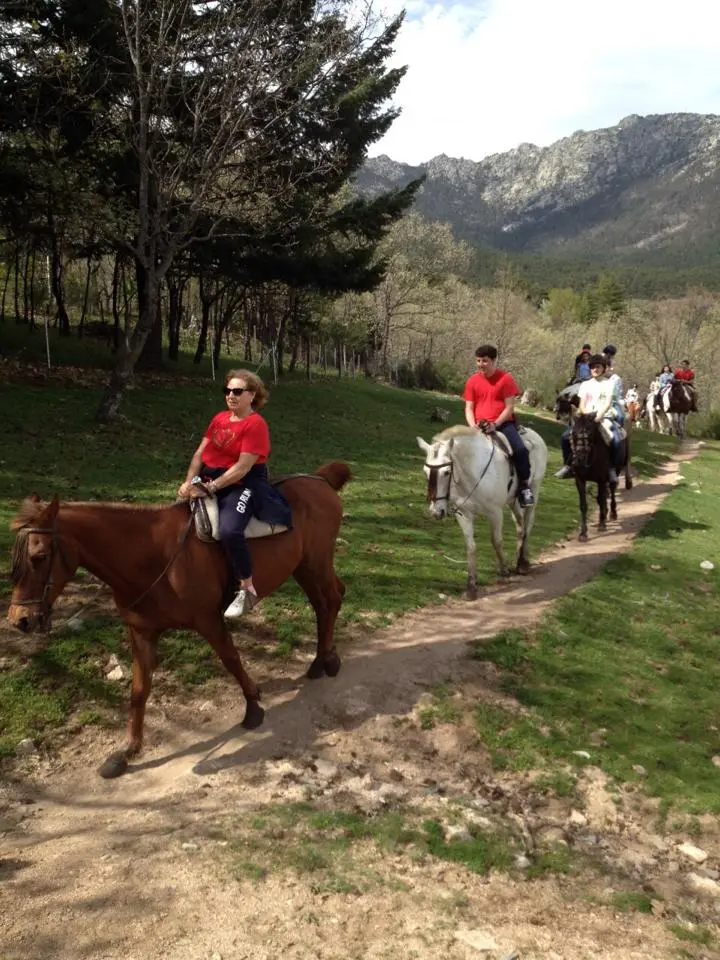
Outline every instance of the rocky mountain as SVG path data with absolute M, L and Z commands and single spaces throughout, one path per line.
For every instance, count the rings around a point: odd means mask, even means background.
M 505 250 L 624 257 L 689 262 L 716 257 L 720 249 L 720 115 L 669 114 L 643 117 L 630 115 L 614 127 L 588 132 L 580 131 L 545 148 L 526 143 L 509 152 L 492 155 L 478 162 L 441 155 L 418 167 L 399 163 L 384 155 L 368 160 L 356 179 L 359 191 L 371 194 L 426 176 L 415 205 L 425 217 L 451 222 L 457 236 L 477 245 L 486 245 Z

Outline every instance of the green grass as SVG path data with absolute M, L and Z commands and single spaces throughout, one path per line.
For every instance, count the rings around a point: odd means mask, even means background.
M 438 593 L 458 595 L 464 583 L 464 566 L 445 559 L 464 557 L 464 541 L 455 521 L 432 521 L 425 513 L 422 456 L 415 443 L 416 434 L 428 438 L 437 430 L 428 417 L 439 401 L 433 394 L 405 391 L 357 380 L 319 379 L 312 383 L 290 378 L 275 387 L 266 410 L 273 442 L 271 465 L 274 472 L 313 470 L 323 461 L 340 458 L 349 461 L 355 478 L 342 493 L 345 513 L 336 565 L 348 588 L 338 630 L 379 627 L 395 616 L 438 600 Z M 199 379 L 196 385 L 161 385 L 128 391 L 123 409 L 128 421 L 104 428 L 93 421 L 102 388 L 12 383 L 0 386 L 0 451 L 0 577 L 8 573 L 10 538 L 8 523 L 22 498 L 34 490 L 47 499 L 56 493 L 63 499 L 100 499 L 155 503 L 170 502 L 210 416 L 224 405 L 218 386 Z M 94 620 L 69 641 L 51 637 L 46 650 L 58 659 L 58 682 L 30 711 L 16 691 L 37 662 L 0 673 L 0 700 L 7 708 L 0 713 L 0 753 L 9 751 L 20 734 L 40 736 L 79 706 L 106 703 L 101 671 L 88 667 L 79 679 L 74 674 L 77 658 L 84 662 L 93 644 L 125 650 L 119 620 Z M 303 594 L 292 581 L 261 605 L 265 620 L 277 638 L 276 654 L 287 655 L 297 646 L 314 642 L 314 617 Z M 546 479 L 530 548 L 536 553 L 564 536 L 576 523 L 577 505 L 573 486 Z M 164 666 L 185 683 L 200 683 L 222 670 L 206 643 L 193 635 L 178 633 L 160 643 Z M 673 447 L 673 440 L 644 434 L 636 443 L 636 462 L 642 474 L 649 474 Z M 483 520 L 478 521 L 478 566 L 480 583 L 494 579 L 494 559 Z M 559 424 L 527 415 L 523 418 L 543 435 L 551 448 L 550 470 L 558 465 Z M 463 419 L 460 400 L 442 399 L 456 421 Z M 506 527 L 508 555 L 513 551 L 513 525 L 508 517 Z M 451 721 L 452 704 L 445 704 L 437 719 Z M 9 594 L 9 584 L 0 582 L 0 596 Z
M 255 881 L 271 871 L 289 870 L 300 876 L 306 876 L 314 892 L 360 893 L 372 886 L 390 881 L 376 872 L 359 852 L 359 844 L 369 844 L 380 853 L 404 854 L 417 860 L 429 857 L 461 865 L 473 873 L 485 875 L 491 870 L 510 870 L 513 860 L 513 846 L 509 838 L 496 834 L 486 834 L 474 827 L 470 828 L 470 839 L 445 841 L 441 824 L 435 819 L 421 819 L 421 814 L 397 811 L 367 815 L 340 809 L 328 810 L 319 809 L 308 803 L 296 803 L 263 809 L 263 816 L 249 820 L 245 816 L 227 821 L 224 830 L 231 839 L 228 849 L 231 858 L 230 869 L 237 879 Z
M 633 545 L 631 552 L 609 563 L 596 579 L 558 601 L 536 630 L 504 632 L 486 643 L 478 640 L 471 649 L 474 657 L 495 662 L 502 670 L 502 689 L 516 697 L 523 709 L 520 714 L 482 705 L 476 711 L 476 729 L 498 766 L 519 769 L 558 765 L 595 763 L 620 780 L 642 782 L 645 790 L 663 800 L 663 818 L 672 806 L 690 813 L 720 812 L 717 771 L 710 759 L 720 751 L 717 708 L 720 667 L 717 654 L 720 631 L 720 599 L 717 545 L 720 534 L 720 448 L 708 445 L 700 457 L 681 468 L 685 479 L 672 493 Z M 704 560 L 713 559 L 717 568 L 706 574 L 699 565 Z M 601 746 L 593 745 L 592 732 L 604 729 Z M 647 774 L 640 780 L 632 765 L 643 765 Z M 587 750 L 591 761 L 573 755 L 575 750 Z

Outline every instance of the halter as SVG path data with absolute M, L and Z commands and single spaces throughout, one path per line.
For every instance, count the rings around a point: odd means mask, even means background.
M 454 463 L 452 459 L 440 464 L 431 464 L 426 461 L 425 466 L 429 471 L 426 501 L 431 503 L 435 502 L 448 501 L 448 512 L 459 513 L 471 497 L 487 473 L 495 455 L 496 443 L 491 440 L 491 454 L 480 476 L 472 488 L 470 492 L 460 504 L 453 507 L 449 505 L 451 486 L 453 481 Z M 448 482 L 447 495 L 440 497 L 434 496 L 431 491 L 437 492 L 437 480 L 438 470 L 444 467 L 450 467 Z
M 57 531 L 52 527 L 23 527 L 17 535 L 40 534 L 51 535 L 51 541 L 48 572 L 40 597 L 27 600 L 14 601 L 13 606 L 36 606 L 40 608 L 38 613 L 41 623 L 49 622 L 51 614 L 51 604 L 49 598 L 50 593 L 54 585 L 53 573 L 55 557 L 59 556 L 62 562 L 67 565 L 67 560 L 59 541 Z

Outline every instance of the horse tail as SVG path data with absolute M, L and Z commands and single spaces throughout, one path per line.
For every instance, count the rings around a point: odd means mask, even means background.
M 334 461 L 322 465 L 316 469 L 315 475 L 323 478 L 334 490 L 338 491 L 343 488 L 352 477 L 351 471 L 347 464 L 341 461 Z

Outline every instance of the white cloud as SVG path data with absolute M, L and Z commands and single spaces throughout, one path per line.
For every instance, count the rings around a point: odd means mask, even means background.
M 409 68 L 395 99 L 404 112 L 371 154 L 386 153 L 398 160 L 417 164 L 441 153 L 476 159 L 529 142 L 545 145 L 579 130 L 613 125 L 626 115 L 674 112 L 720 113 L 720 1 L 711 0 L 604 0 L 599 5 L 585 0 L 483 0 L 435 3 L 424 0 L 381 0 L 379 5 L 392 14 L 406 7 L 407 16 L 398 39 L 393 65 L 407 64 Z

